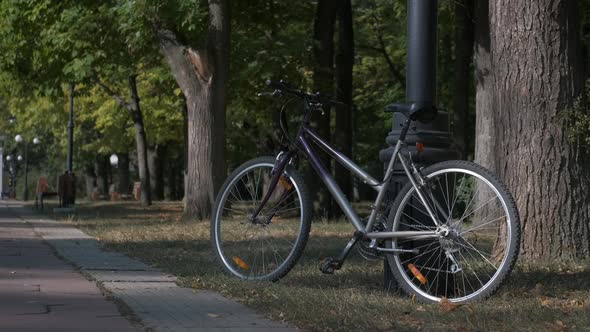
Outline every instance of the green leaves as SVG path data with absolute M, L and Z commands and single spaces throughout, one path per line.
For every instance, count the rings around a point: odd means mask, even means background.
M 559 114 L 560 118 L 565 121 L 566 131 L 569 141 L 580 146 L 590 153 L 590 79 L 586 80 L 584 91 L 583 90 L 575 101 L 573 106 L 569 109 L 565 110 Z

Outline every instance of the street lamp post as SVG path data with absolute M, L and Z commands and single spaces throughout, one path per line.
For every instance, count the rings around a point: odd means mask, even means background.
M 28 199 L 28 148 L 29 142 L 25 141 L 21 134 L 15 136 L 15 141 L 18 143 L 24 143 L 24 182 L 23 197 L 23 201 L 27 201 Z M 36 145 L 40 143 L 40 141 L 37 137 L 32 140 L 32 143 Z M 21 158 L 22 159 L 23 158 L 19 156 L 19 158 Z
M 12 199 L 12 194 L 14 190 L 16 177 L 14 163 L 14 159 L 12 155 L 8 154 L 6 157 L 9 178 L 8 187 L 9 191 L 8 192 L 8 197 Z
M 6 162 L 8 172 L 9 180 L 8 185 L 9 193 L 8 191 L 9 198 L 14 198 L 13 193 L 14 195 L 16 187 L 17 167 L 17 162 L 22 162 L 23 158 L 21 155 L 14 155 L 14 152 L 5 156 Z

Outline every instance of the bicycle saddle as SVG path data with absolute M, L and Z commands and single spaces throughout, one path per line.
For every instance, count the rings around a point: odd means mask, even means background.
M 438 112 L 436 107 L 430 103 L 418 102 L 412 103 L 395 103 L 385 106 L 385 112 L 399 113 L 403 115 L 413 121 L 418 121 L 422 123 L 428 123 L 434 120 Z

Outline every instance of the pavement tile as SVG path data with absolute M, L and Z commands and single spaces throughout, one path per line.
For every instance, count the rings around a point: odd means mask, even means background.
M 124 302 L 142 322 L 145 327 L 157 331 L 298 331 L 282 323 L 265 319 L 246 306 L 225 298 L 219 294 L 211 291 L 182 288 L 177 286 L 175 277 L 119 253 L 104 252 L 96 240 L 77 229 L 52 220 L 43 218 L 23 209 L 15 209 L 14 212 L 19 214 L 62 258 L 78 267 L 80 271 L 98 282 L 115 297 Z M 52 274 L 45 270 L 46 280 L 40 285 L 41 295 L 31 297 L 33 302 L 23 304 L 22 309 L 41 311 L 39 303 L 45 303 L 44 296 L 50 296 L 56 305 L 51 307 L 51 315 L 57 316 L 69 314 L 75 318 L 72 325 L 95 320 L 99 317 L 105 318 L 105 331 L 116 331 L 124 317 L 118 316 L 118 311 L 94 298 L 98 295 L 84 284 L 74 281 L 71 275 L 63 275 L 64 279 L 55 278 L 60 273 Z M 0 249 L 4 240 L 2 234 L 6 235 L 7 247 L 11 247 L 10 253 L 24 253 L 23 249 L 25 245 L 16 244 L 2 228 L 2 217 L 0 213 Z M 17 256 L 0 256 L 0 263 L 5 260 L 18 267 Z M 16 226 L 20 226 L 20 236 L 28 236 L 26 229 L 13 220 L 5 220 Z M 0 284 L 4 275 L 8 275 L 10 268 L 0 269 Z M 60 321 L 54 321 L 55 325 L 47 325 L 50 329 L 55 327 L 64 326 Z M 32 275 L 25 278 L 33 286 L 35 270 Z M 33 266 L 17 272 L 31 274 Z M 86 324 L 87 328 L 96 328 L 95 324 Z M 41 263 L 39 258 L 35 262 Z
M 71 266 L 58 259 L 42 238 L 37 235 L 31 226 L 19 218 L 12 209 L 0 206 L 0 331 L 140 331 L 144 329 L 133 325 L 119 312 L 117 307 L 113 302 L 107 301 L 95 283 L 87 280 Z

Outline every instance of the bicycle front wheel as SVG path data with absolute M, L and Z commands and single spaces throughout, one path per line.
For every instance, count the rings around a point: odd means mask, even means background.
M 225 182 L 217 198 L 211 221 L 211 238 L 215 253 L 225 272 L 242 279 L 276 281 L 288 273 L 301 255 L 307 241 L 310 229 L 310 202 L 307 190 L 301 176 L 289 167 L 283 172 L 275 189 L 262 210 L 256 218 L 252 218 L 253 213 L 259 206 L 269 187 L 275 160 L 273 157 L 262 157 L 247 162 L 236 169 Z
M 464 161 L 449 161 L 436 164 L 425 169 L 421 173 L 426 183 L 422 188 L 427 204 L 440 221 L 441 227 L 436 227 L 415 188 L 409 183 L 401 190 L 393 205 L 388 220 L 387 229 L 395 231 L 443 231 L 438 238 L 423 238 L 393 239 L 386 244 L 391 248 L 413 250 L 402 254 L 388 255 L 388 260 L 393 274 L 402 289 L 409 294 L 424 302 L 437 302 L 444 298 L 454 303 L 464 303 L 480 300 L 492 294 L 502 283 L 509 274 L 518 256 L 520 232 L 518 211 L 512 197 L 506 188 L 497 177 L 479 165 Z

